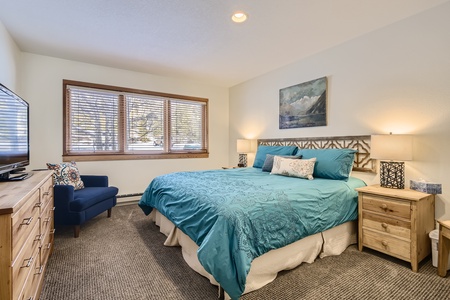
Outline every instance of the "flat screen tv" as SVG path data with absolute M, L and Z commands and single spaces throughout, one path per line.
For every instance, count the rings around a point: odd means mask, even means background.
M 29 165 L 30 154 L 29 143 L 29 104 L 24 100 L 0 83 L 0 181 L 13 180 L 19 180 L 27 178 L 30 175 L 22 172 L 25 166 Z

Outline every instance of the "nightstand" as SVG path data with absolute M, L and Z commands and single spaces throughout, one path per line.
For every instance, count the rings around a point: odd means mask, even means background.
M 434 195 L 423 193 L 408 189 L 397 189 L 383 188 L 378 185 L 374 185 L 355 189 L 359 192 L 358 201 L 358 243 L 359 251 L 363 251 L 363 247 L 367 247 L 397 258 L 410 262 L 413 272 L 418 272 L 418 263 L 431 254 L 431 244 L 428 234 L 434 229 L 435 225 L 434 213 L 435 211 Z

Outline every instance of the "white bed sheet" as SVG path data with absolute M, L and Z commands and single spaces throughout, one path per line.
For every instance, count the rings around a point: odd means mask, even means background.
M 356 243 L 357 221 L 350 221 L 320 233 L 309 236 L 279 249 L 272 250 L 253 260 L 246 282 L 246 287 L 243 294 L 256 290 L 273 281 L 277 276 L 278 272 L 295 268 L 303 262 L 312 263 L 318 257 L 322 258 L 328 256 L 341 254 L 349 245 Z M 183 258 L 190 267 L 198 273 L 209 279 L 212 284 L 219 286 L 219 285 L 212 275 L 207 272 L 200 263 L 197 257 L 197 252 L 198 246 L 185 234 L 163 215 L 154 209 L 150 215 L 151 220 L 160 227 L 160 231 L 167 236 L 164 246 L 181 246 Z M 225 293 L 225 300 L 229 298 Z

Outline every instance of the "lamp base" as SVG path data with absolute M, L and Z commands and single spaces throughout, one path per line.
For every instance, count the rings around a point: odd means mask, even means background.
M 388 162 L 384 161 L 380 161 L 380 185 L 381 187 L 397 189 L 404 189 L 405 176 L 404 173 L 404 162 L 394 162 L 392 161 Z
M 247 154 L 243 153 L 245 154 L 240 153 L 242 154 L 239 154 L 239 161 L 238 166 L 241 167 L 247 167 Z

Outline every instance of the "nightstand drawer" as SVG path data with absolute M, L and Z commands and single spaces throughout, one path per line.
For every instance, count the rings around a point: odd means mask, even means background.
M 410 239 L 411 233 L 411 224 L 409 221 L 405 221 L 397 219 L 387 217 L 382 215 L 370 213 L 363 211 L 362 213 L 363 217 L 362 224 L 363 227 L 373 229 L 385 233 L 391 234 L 401 238 Z
M 408 201 L 390 200 L 390 198 L 382 197 L 369 194 L 365 194 L 362 199 L 362 209 L 397 217 L 406 219 L 410 219 L 411 215 L 411 211 L 410 202 Z
M 410 241 L 402 240 L 388 234 L 378 232 L 363 228 L 363 245 L 376 250 L 405 260 L 410 261 L 411 257 L 411 245 Z

